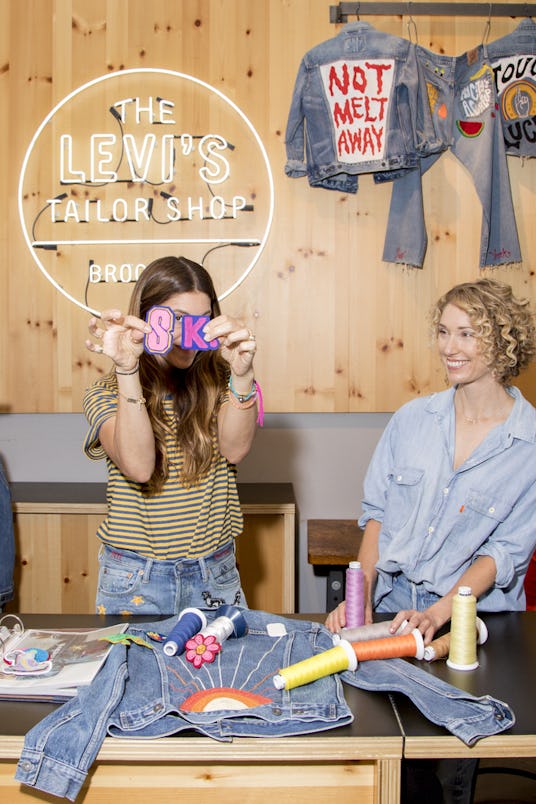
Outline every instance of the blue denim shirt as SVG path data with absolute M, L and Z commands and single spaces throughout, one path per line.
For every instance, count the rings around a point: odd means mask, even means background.
M 14 536 L 13 516 L 10 489 L 0 461 L 0 580 L 0 609 L 13 598 L 14 584 L 14 576 L 13 578 L 15 553 Z
M 448 592 L 476 557 L 486 555 L 494 559 L 497 570 L 495 585 L 478 600 L 478 609 L 486 611 L 525 610 L 523 579 L 536 544 L 536 410 L 515 387 L 509 387 L 516 401 L 507 420 L 492 430 L 466 461 L 453 470 L 455 424 L 454 413 L 454 389 L 411 401 L 394 414 L 382 435 L 367 472 L 364 485 L 363 513 L 358 523 L 363 527 L 370 518 L 381 522 L 379 545 L 378 578 L 375 593 L 375 606 L 392 587 L 392 574 L 401 572 L 412 581 L 441 596 Z
M 295 84 L 286 130 L 287 161 L 284 172 L 291 178 L 307 176 L 311 185 L 346 192 L 357 192 L 357 174 L 411 167 L 418 165 L 418 158 L 440 148 L 435 135 L 426 89 L 415 53 L 415 46 L 408 40 L 377 31 L 365 21 L 346 24 L 337 35 L 311 49 L 302 59 Z
M 259 611 L 242 610 L 248 626 L 247 636 L 225 641 L 215 661 L 196 670 L 183 656 L 168 657 L 157 642 L 153 650 L 137 645 L 114 645 L 104 666 L 91 685 L 36 725 L 27 735 L 15 776 L 20 782 L 74 801 L 106 735 L 143 738 L 172 735 L 189 728 L 219 740 L 231 740 L 233 736 L 284 736 L 321 731 L 352 722 L 353 716 L 345 700 L 340 674 L 331 675 L 292 690 L 277 690 L 272 679 L 279 669 L 333 647 L 333 635 L 321 624 L 290 619 Z M 409 696 L 427 717 L 450 730 L 468 744 L 511 727 L 515 717 L 507 705 L 488 696 L 478 698 L 457 689 L 400 659 L 360 663 L 357 671 L 341 674 L 345 682 L 367 690 L 399 691 Z M 154 630 L 167 635 L 177 621 L 176 617 L 156 623 L 132 626 L 127 633 L 148 639 L 147 632 Z
M 531 18 L 525 18 L 512 33 L 480 47 L 492 64 L 497 92 L 506 150 L 507 154 L 522 157 L 536 157 L 536 24 Z

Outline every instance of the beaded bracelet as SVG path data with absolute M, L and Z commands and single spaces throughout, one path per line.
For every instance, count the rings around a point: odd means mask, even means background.
M 234 389 L 232 381 L 232 376 L 230 376 L 228 386 L 231 393 L 241 404 L 257 396 L 257 385 L 255 380 L 253 380 L 252 385 L 251 391 L 247 394 L 240 394 Z

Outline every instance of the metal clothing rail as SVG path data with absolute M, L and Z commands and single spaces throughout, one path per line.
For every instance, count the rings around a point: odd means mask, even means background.
M 349 16 L 374 15 L 398 15 L 411 17 L 420 15 L 437 16 L 471 16 L 487 18 L 494 17 L 531 17 L 536 10 L 536 5 L 527 3 L 501 3 L 413 2 L 406 2 L 343 2 L 330 6 L 330 23 L 339 23 L 346 22 Z

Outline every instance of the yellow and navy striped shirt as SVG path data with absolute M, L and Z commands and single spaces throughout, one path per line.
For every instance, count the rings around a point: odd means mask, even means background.
M 170 433 L 166 436 L 169 464 L 169 475 L 160 493 L 153 496 L 144 496 L 141 484 L 127 479 L 107 456 L 99 441 L 99 429 L 105 420 L 117 414 L 117 393 L 108 387 L 103 380 L 99 380 L 86 390 L 84 398 L 84 411 L 90 427 L 83 446 L 85 454 L 93 460 L 106 459 L 108 474 L 107 497 L 108 514 L 97 530 L 97 536 L 108 545 L 134 551 L 139 554 L 161 560 L 175 560 L 207 556 L 242 532 L 243 521 L 236 484 L 236 467 L 228 462 L 220 453 L 216 433 L 213 437 L 214 459 L 208 472 L 197 484 L 187 487 L 181 484 L 179 477 L 183 459 L 182 452 Z M 172 418 L 173 413 L 172 399 L 165 402 L 166 413 Z

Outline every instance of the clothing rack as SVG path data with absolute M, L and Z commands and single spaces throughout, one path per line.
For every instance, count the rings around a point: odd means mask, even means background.
M 531 17 L 536 9 L 536 5 L 527 3 L 492 3 L 414 2 L 404 2 L 343 2 L 330 6 L 330 23 L 336 24 L 346 22 L 349 16 L 384 15 L 416 16 L 420 15 L 437 16 L 471 16 L 487 18 L 496 17 Z

